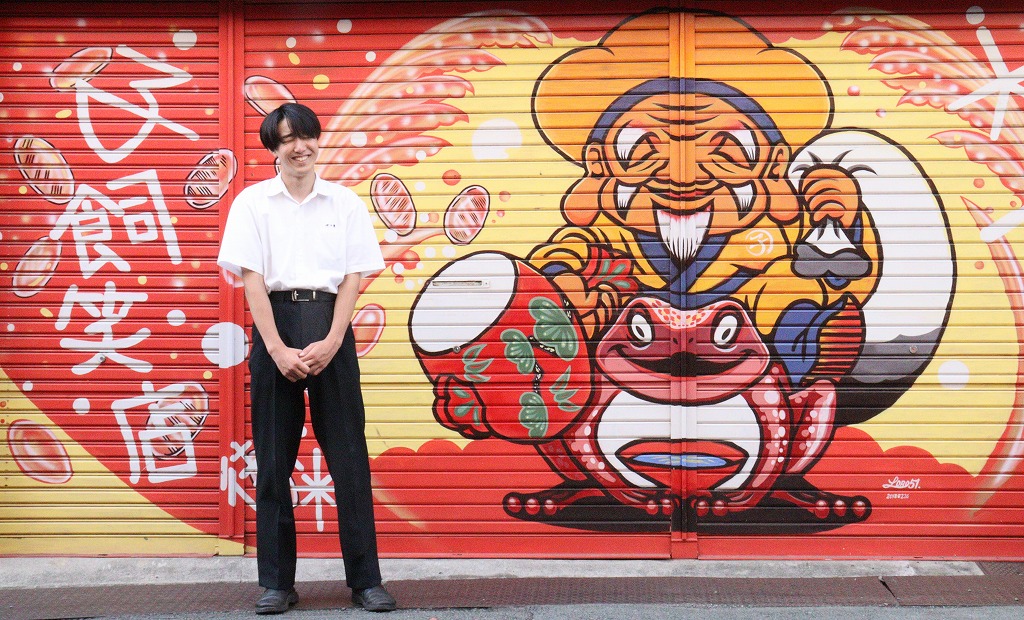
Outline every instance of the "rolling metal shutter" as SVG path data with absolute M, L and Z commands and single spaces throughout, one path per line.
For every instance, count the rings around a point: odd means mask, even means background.
M 266 1 L 133 4 L 131 17 L 104 3 L 53 19 L 54 3 L 38 2 L 3 11 L 0 110 L 8 163 L 0 172 L 1 369 L 0 553 L 240 553 L 254 545 L 253 466 L 245 386 L 248 324 L 239 287 L 214 267 L 221 225 L 236 190 L 274 174 L 274 161 L 257 140 L 262 116 L 285 100 L 307 103 L 324 121 L 320 175 L 353 188 L 373 211 L 388 269 L 365 282 L 356 317 L 381 552 L 390 556 L 650 557 L 1019 557 L 1024 434 L 1021 407 L 1024 301 L 1020 300 L 1021 110 L 1017 81 L 1022 14 L 965 5 L 921 12 L 895 1 L 869 13 L 831 2 L 819 7 L 726 0 L 690 8 L 611 4 Z M 312 436 L 304 441 L 292 481 L 302 554 L 338 554 L 331 482 Z
M 223 529 L 219 486 L 221 397 L 219 365 L 228 361 L 232 331 L 221 321 L 221 280 L 214 262 L 218 243 L 218 202 L 234 172 L 234 157 L 222 148 L 220 26 L 217 3 L 203 2 L 132 3 L 130 10 L 105 4 L 30 3 L 5 8 L 2 37 L 2 118 L 4 141 L 2 232 L 4 273 L 1 363 L 5 377 L 0 414 L 5 432 L 0 527 L 0 553 L 214 553 L 232 548 L 216 536 Z
M 570 42 L 556 40 L 555 30 L 584 22 L 590 37 L 622 18 L 602 11 L 573 18 L 536 5 L 463 11 L 445 3 L 342 4 L 251 3 L 245 14 L 245 180 L 252 183 L 273 174 L 272 158 L 257 141 L 263 115 L 282 101 L 295 100 L 313 107 L 324 123 L 320 162 L 321 176 L 351 186 L 376 209 L 388 269 L 368 282 L 354 321 L 362 355 L 361 364 L 382 553 L 399 555 L 506 554 L 528 556 L 596 554 L 667 556 L 667 520 L 641 526 L 660 533 L 607 533 L 620 517 L 584 509 L 578 518 L 598 520 L 581 530 L 510 518 L 502 503 L 511 491 L 540 491 L 561 480 L 533 447 L 496 438 L 470 443 L 442 427 L 431 413 L 434 389 L 410 346 L 410 334 L 429 350 L 431 341 L 450 341 L 459 324 L 476 322 L 477 300 L 486 307 L 507 302 L 512 292 L 499 286 L 510 257 L 525 257 L 558 226 L 560 193 L 578 171 L 546 146 L 532 126 L 529 94 L 546 63 L 569 49 Z M 300 454 L 294 485 L 301 550 L 312 553 L 338 551 L 331 492 L 314 442 L 307 442 Z M 410 329 L 410 307 L 431 276 L 456 258 L 503 251 L 493 266 L 433 288 L 464 300 Z M 639 49 L 649 62 L 666 65 L 667 33 L 663 25 Z M 482 388 L 492 393 L 517 389 L 524 377 L 516 372 Z M 254 520 L 247 519 L 246 540 L 254 543 Z M 588 365 L 582 345 L 576 368 Z

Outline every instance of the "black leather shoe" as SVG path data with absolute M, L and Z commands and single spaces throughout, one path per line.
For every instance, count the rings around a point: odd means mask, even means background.
M 263 594 L 256 604 L 256 614 L 279 614 L 288 611 L 289 608 L 298 603 L 298 595 L 294 588 L 286 590 L 266 588 Z
M 359 590 L 353 590 L 352 601 L 355 605 L 361 607 L 367 611 L 380 612 L 387 612 L 395 610 L 397 606 L 396 601 L 381 584 L 373 587 Z

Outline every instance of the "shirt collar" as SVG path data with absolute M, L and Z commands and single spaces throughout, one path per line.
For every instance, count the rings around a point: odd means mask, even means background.
M 287 189 L 283 181 L 282 175 L 280 173 L 271 180 L 268 190 L 268 196 L 274 196 L 280 194 L 288 196 Z M 313 189 L 311 194 L 304 202 L 317 195 L 327 195 L 326 187 L 328 182 L 322 179 L 318 173 L 314 173 L 315 177 Z

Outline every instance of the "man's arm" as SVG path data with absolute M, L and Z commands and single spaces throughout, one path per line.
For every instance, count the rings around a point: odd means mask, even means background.
M 261 273 L 242 268 L 243 279 L 245 294 L 255 326 L 263 340 L 267 350 L 283 375 L 292 382 L 305 378 L 310 372 L 309 366 L 301 359 L 299 350 L 287 347 L 281 338 L 276 326 L 264 278 Z
M 299 359 L 307 365 L 310 374 L 317 375 L 328 365 L 342 345 L 344 338 L 353 316 L 354 309 L 359 293 L 361 274 L 357 272 L 346 275 L 339 287 L 334 309 L 333 320 L 329 333 L 324 339 L 310 344 L 300 352 Z

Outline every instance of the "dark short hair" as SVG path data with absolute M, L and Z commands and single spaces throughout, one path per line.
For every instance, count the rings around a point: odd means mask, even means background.
M 282 120 L 287 120 L 294 136 L 303 139 L 319 139 L 322 130 L 320 122 L 313 110 L 304 105 L 296 103 L 286 103 L 267 114 L 263 121 L 260 130 L 260 138 L 263 145 L 270 151 L 275 151 L 282 142 L 279 130 L 279 126 Z

